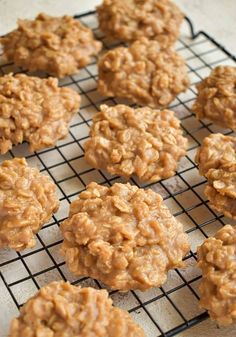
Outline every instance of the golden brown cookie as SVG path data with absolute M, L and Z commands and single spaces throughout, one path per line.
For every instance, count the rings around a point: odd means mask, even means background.
M 190 249 L 187 236 L 183 230 L 182 224 L 175 219 L 164 204 L 161 196 L 150 189 L 146 190 L 127 184 L 116 183 L 110 187 L 101 186 L 94 182 L 88 185 L 85 191 L 80 194 L 78 199 L 71 203 L 69 218 L 62 223 L 61 228 L 64 239 L 62 249 L 69 270 L 77 276 L 86 275 L 101 281 L 112 288 L 124 291 L 132 289 L 139 289 L 143 291 L 153 287 L 161 286 L 167 280 L 167 274 L 170 269 L 183 266 L 183 258 Z
M 236 131 L 236 89 L 235 91 L 236 83 L 236 67 L 228 66 L 219 66 L 211 71 L 210 75 L 197 85 L 198 95 L 192 109 L 199 119 L 206 118 L 216 124 L 226 128 L 230 128 Z
M 199 165 L 199 172 L 208 179 L 208 184 L 205 189 L 205 193 L 209 200 L 211 207 L 229 217 L 236 219 L 236 138 L 229 136 L 225 136 L 221 134 L 212 134 L 205 138 L 202 145 L 199 149 L 196 157 L 196 161 Z
M 125 41 L 134 41 L 139 39 L 142 37 L 146 37 L 149 39 L 157 40 L 163 46 L 170 46 L 178 39 L 180 27 L 183 19 L 183 15 L 177 6 L 171 0 L 131 0 L 127 1 L 119 0 L 104 0 L 102 4 L 97 7 L 98 16 L 100 29 L 109 37 Z
M 90 61 L 91 56 L 98 54 L 102 47 L 101 42 L 95 40 L 92 31 L 77 20 L 69 16 L 54 17 L 41 13 L 33 20 L 18 20 L 18 28 L 1 38 L 0 43 L 3 47 L 5 57 L 16 65 L 31 71 L 43 71 L 56 77 L 62 77 L 76 73 L 81 68 L 87 65 Z
M 172 49 L 162 49 L 158 41 L 149 41 L 147 38 L 143 38 L 127 47 L 118 47 L 105 53 L 100 59 L 98 65 L 98 71 L 99 75 L 98 84 L 98 89 L 102 95 L 112 97 L 118 97 L 130 99 L 133 102 L 142 105 L 147 105 L 155 108 L 166 107 L 173 101 L 178 94 L 186 90 L 189 85 L 189 79 L 187 74 L 187 70 L 184 59 Z
M 57 210 L 59 206 L 59 201 L 56 195 L 56 186 L 50 178 L 40 173 L 38 169 L 29 167 L 24 158 L 14 158 L 14 159 L 4 161 L 0 166 L 0 248 L 7 247 L 20 251 L 20 250 L 33 247 L 36 243 L 34 234 L 38 232 L 42 226 L 46 223 Z
M 31 152 L 55 145 L 58 140 L 66 137 L 68 133 L 69 123 L 73 116 L 78 110 L 80 105 L 80 95 L 75 91 L 69 88 L 63 87 L 58 87 L 58 80 L 54 78 L 42 79 L 35 77 L 31 77 L 24 74 L 19 74 L 13 75 L 11 74 L 0 77 L 0 154 L 4 154 L 11 149 L 13 145 L 19 144 L 25 141 L 29 142 Z
M 20 315 L 11 322 L 9 337 L 60 337 L 94 337 L 145 337 L 143 330 L 137 325 L 126 311 L 112 306 L 112 300 L 108 298 L 108 294 L 106 290 L 98 290 L 91 288 L 81 288 L 62 281 L 53 282 L 42 288 L 38 292 L 35 296 L 28 300 L 25 305 L 21 308 Z
M 183 137 L 179 120 L 174 116 L 174 112 L 169 110 L 155 110 L 147 107 L 134 109 L 125 105 L 118 105 L 109 107 L 105 105 L 101 105 L 100 112 L 94 116 L 90 134 L 91 138 L 84 144 L 85 152 L 85 158 L 90 165 L 96 168 L 107 170 L 112 175 L 116 174 L 129 178 L 132 174 L 136 174 L 140 181 L 145 181 L 154 182 L 174 175 L 180 158 L 185 155 L 187 147 L 187 139 Z
M 200 293 L 200 306 L 205 309 L 207 309 L 212 320 L 216 320 L 219 325 L 229 325 L 236 322 L 236 273 L 236 228 L 230 225 L 226 225 L 217 232 L 215 236 L 207 239 L 205 241 L 198 249 L 198 265 L 202 272 L 202 278 L 199 289 Z

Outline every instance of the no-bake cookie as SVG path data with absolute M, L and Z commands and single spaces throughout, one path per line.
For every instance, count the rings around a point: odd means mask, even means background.
M 62 77 L 76 73 L 81 68 L 85 66 L 90 62 L 91 56 L 98 54 L 102 47 L 101 42 L 95 40 L 92 31 L 77 20 L 69 16 L 54 17 L 41 13 L 33 20 L 18 20 L 18 28 L 1 38 L 0 43 L 3 46 L 4 54 L 8 61 L 12 61 L 16 65 L 32 71 L 43 71 L 57 77 Z
M 162 49 L 158 41 L 150 41 L 144 37 L 140 41 L 136 41 L 129 47 L 118 47 L 105 53 L 100 59 L 98 63 L 98 71 L 99 75 L 98 84 L 98 89 L 102 95 L 106 96 L 126 98 L 137 104 L 158 108 L 168 106 L 175 98 L 178 94 L 186 90 L 189 85 L 189 79 L 187 74 L 187 70 L 184 59 L 172 49 Z
M 174 115 L 174 111 L 164 110 L 154 110 L 148 107 L 135 109 L 124 105 L 118 105 L 109 107 L 105 105 L 101 105 L 100 112 L 94 116 L 90 134 L 91 138 L 84 144 L 85 152 L 85 158 L 90 165 L 96 168 L 107 170 L 112 175 L 116 174 L 129 178 L 132 174 L 136 174 L 140 181 L 145 181 L 154 182 L 174 175 L 180 158 L 185 155 L 187 146 L 187 140 L 182 134 L 179 120 Z
M 97 7 L 98 16 L 100 29 L 107 35 L 112 38 L 119 39 L 125 41 L 132 41 L 140 39 L 141 37 L 145 37 L 159 41 L 162 46 L 168 46 L 174 43 L 178 39 L 180 26 L 183 19 L 183 15 L 177 6 L 169 0 L 131 0 L 127 1 L 119 0 L 104 0 L 102 4 Z
M 101 281 L 112 288 L 124 291 L 131 289 L 145 290 L 162 285 L 167 280 L 167 274 L 170 269 L 183 266 L 183 258 L 189 250 L 189 245 L 187 236 L 183 230 L 182 224 L 175 219 L 164 204 L 161 196 L 151 190 L 144 190 L 132 185 L 115 183 L 112 187 L 101 186 L 94 182 L 88 185 L 85 191 L 80 194 L 78 199 L 71 203 L 69 218 L 62 223 L 61 228 L 64 239 L 62 249 L 69 270 L 77 276 L 86 275 Z
M 202 145 L 199 149 L 196 157 L 196 161 L 199 165 L 199 172 L 208 179 L 208 184 L 205 189 L 205 193 L 210 202 L 210 206 L 216 210 L 223 213 L 226 216 L 236 219 L 236 138 L 229 136 L 225 136 L 221 134 L 212 134 L 205 138 Z
M 7 247 L 14 249 L 18 251 L 27 248 L 33 247 L 36 243 L 34 234 L 38 232 L 42 226 L 46 223 L 57 210 L 59 206 L 59 201 L 56 195 L 56 186 L 50 178 L 40 173 L 38 169 L 29 167 L 24 158 L 14 158 L 14 159 L 4 161 L 0 166 L 0 248 Z
M 198 249 L 198 265 L 202 271 L 202 279 L 200 285 L 200 306 L 207 309 L 211 318 L 221 325 L 228 325 L 236 323 L 236 258 L 235 260 L 236 252 L 236 228 L 229 225 L 226 225 L 217 232 L 215 236 L 207 239 L 205 241 Z
M 219 66 L 212 70 L 209 76 L 197 85 L 198 95 L 192 109 L 196 114 L 199 119 L 207 118 L 214 123 L 226 128 L 230 128 L 236 131 L 236 67 L 226 66 Z
M 77 336 L 82 337 L 128 337 L 145 337 L 143 330 L 137 325 L 126 311 L 112 306 L 112 300 L 108 298 L 108 294 L 106 290 L 98 290 L 91 288 L 81 288 L 62 281 L 53 282 L 40 289 L 36 295 L 27 301 L 25 305 L 21 308 L 19 317 L 15 318 L 11 323 L 10 329 L 8 337 L 66 337 L 73 337 Z
M 10 150 L 14 144 L 19 144 L 25 141 L 29 142 L 31 152 L 48 147 L 54 146 L 58 140 L 67 136 L 70 121 L 75 112 L 78 111 L 80 104 L 80 97 L 77 92 L 69 88 L 64 87 L 62 88 L 58 87 L 58 80 L 54 78 L 42 79 L 21 74 L 13 75 L 11 74 L 0 77 L 0 154 L 3 154 Z

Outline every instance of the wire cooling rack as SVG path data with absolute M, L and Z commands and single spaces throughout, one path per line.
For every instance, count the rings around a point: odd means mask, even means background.
M 110 291 L 114 304 L 129 311 L 132 316 L 144 329 L 148 337 L 163 336 L 167 337 L 174 336 L 207 318 L 207 313 L 198 308 L 198 285 L 200 277 L 200 273 L 196 266 L 196 248 L 207 237 L 214 234 L 221 226 L 230 221 L 209 208 L 208 203 L 203 193 L 206 180 L 199 175 L 194 159 L 195 153 L 203 138 L 212 132 L 231 133 L 205 121 L 198 121 L 190 110 L 196 95 L 195 84 L 209 74 L 210 70 L 218 64 L 235 65 L 235 57 L 227 51 L 205 32 L 195 34 L 191 21 L 186 18 L 181 37 L 177 44 L 177 50 L 186 59 L 192 84 L 187 92 L 179 95 L 170 107 L 181 120 L 183 129 L 189 141 L 189 146 L 187 154 L 181 161 L 178 171 L 174 177 L 153 184 L 141 185 L 135 178 L 131 179 L 131 183 L 147 188 L 148 187 L 161 194 L 173 214 L 182 222 L 191 242 L 191 252 L 186 258 L 187 269 L 171 270 L 167 282 L 160 288 L 156 288 L 146 292 L 132 291 L 125 293 Z M 101 97 L 96 90 L 97 68 L 95 59 L 75 76 L 67 77 L 60 81 L 60 85 L 71 87 L 80 93 L 82 100 L 81 109 L 72 121 L 68 138 L 58 142 L 57 147 L 29 154 L 27 143 L 15 147 L 6 155 L 0 157 L 0 161 L 18 156 L 25 156 L 30 165 L 38 167 L 42 173 L 49 175 L 57 185 L 57 189 L 61 204 L 60 209 L 50 222 L 41 229 L 37 236 L 37 245 L 32 249 L 18 253 L 6 249 L 0 251 L 0 337 L 6 336 L 10 320 L 17 315 L 21 305 L 41 287 L 54 280 L 68 280 L 74 284 L 99 288 L 104 287 L 100 282 L 86 278 L 77 279 L 69 273 L 59 252 L 62 239 L 59 229 L 59 223 L 67 217 L 70 202 L 92 181 L 109 185 L 122 180 L 118 177 L 111 177 L 106 172 L 92 169 L 84 160 L 84 150 L 83 145 L 88 136 L 91 119 L 103 101 L 107 104 L 124 103 L 124 100 Z M 97 38 L 103 41 L 105 50 L 117 46 L 120 42 L 109 42 L 98 29 L 95 12 L 89 12 L 76 17 L 93 30 Z M 22 71 L 11 64 L 1 64 L 0 69 L 1 75 L 10 72 Z

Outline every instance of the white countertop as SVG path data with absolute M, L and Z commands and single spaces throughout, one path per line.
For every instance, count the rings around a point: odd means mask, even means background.
M 175 1 L 192 20 L 194 22 L 196 30 L 204 30 L 214 37 L 230 51 L 236 55 L 235 31 L 236 29 L 236 0 L 180 0 Z M 0 36 L 15 28 L 17 18 L 33 18 L 38 12 L 43 11 L 53 15 L 74 14 L 93 9 L 101 1 L 97 0 L 52 0 L 19 0 L 15 1 L 11 0 L 0 0 Z M 215 324 L 208 320 L 178 335 L 178 337 L 221 337 L 225 336 L 230 337 L 236 336 L 236 327 L 218 329 Z

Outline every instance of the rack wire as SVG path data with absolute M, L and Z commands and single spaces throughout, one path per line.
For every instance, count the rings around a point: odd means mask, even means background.
M 182 34 L 177 44 L 177 50 L 186 60 L 192 85 L 187 92 L 179 95 L 170 107 L 180 119 L 186 136 L 190 142 L 187 154 L 181 161 L 178 171 L 174 177 L 152 184 L 141 184 L 135 178 L 131 178 L 131 183 L 144 188 L 151 188 L 162 195 L 167 205 L 175 216 L 182 222 L 191 242 L 191 250 L 186 259 L 187 269 L 172 270 L 169 274 L 168 281 L 161 287 L 143 293 L 139 291 L 131 291 L 127 293 L 120 293 L 116 291 L 109 291 L 115 304 L 129 311 L 133 317 L 144 329 L 148 337 L 155 337 L 159 336 L 168 337 L 174 336 L 207 318 L 207 313 L 198 308 L 198 285 L 200 277 L 200 273 L 196 266 L 196 247 L 207 237 L 214 234 L 221 226 L 231 222 L 209 208 L 208 203 L 203 193 L 206 180 L 199 175 L 194 159 L 195 153 L 205 136 L 213 132 L 219 132 L 230 135 L 231 130 L 224 130 L 206 121 L 197 121 L 190 109 L 196 95 L 195 84 L 209 74 L 210 70 L 218 64 L 235 65 L 236 58 L 203 30 L 195 34 L 191 20 L 186 17 Z M 0 161 L 18 156 L 25 156 L 30 165 L 38 167 L 42 173 L 49 175 L 57 185 L 57 189 L 61 204 L 60 209 L 50 222 L 43 227 L 37 235 L 37 245 L 32 249 L 18 253 L 5 249 L 0 251 L 0 310 L 1 314 L 0 331 L 0 337 L 5 337 L 8 329 L 9 321 L 18 314 L 18 310 L 27 299 L 48 282 L 61 279 L 68 280 L 74 284 L 104 288 L 100 282 L 85 277 L 77 279 L 69 273 L 60 255 L 59 251 L 62 240 L 59 228 L 60 224 L 67 216 L 70 203 L 85 187 L 91 181 L 109 185 L 122 180 L 119 176 L 112 177 L 100 170 L 91 169 L 84 160 L 84 150 L 83 145 L 88 136 L 91 119 L 101 103 L 112 104 L 125 102 L 120 99 L 109 99 L 100 96 L 96 90 L 97 71 L 95 58 L 91 63 L 77 74 L 73 76 L 67 77 L 60 81 L 60 85 L 71 87 L 81 94 L 82 101 L 81 108 L 71 123 L 69 135 L 66 139 L 59 141 L 56 147 L 29 154 L 27 143 L 15 147 L 7 155 L 1 156 Z M 117 42 L 109 42 L 98 29 L 95 11 L 75 16 L 93 30 L 96 37 L 102 41 L 106 50 L 121 44 Z M 23 72 L 11 64 L 0 63 L 0 75 L 10 72 Z

